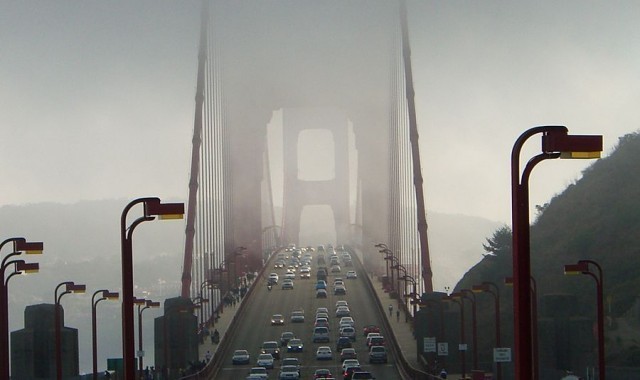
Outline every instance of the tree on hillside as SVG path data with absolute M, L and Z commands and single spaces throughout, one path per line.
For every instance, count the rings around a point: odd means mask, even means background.
M 484 256 L 496 257 L 494 256 L 503 256 L 510 255 L 512 250 L 512 232 L 509 226 L 503 225 L 494 232 L 492 238 L 486 238 L 487 244 L 483 244 L 483 248 L 488 253 Z

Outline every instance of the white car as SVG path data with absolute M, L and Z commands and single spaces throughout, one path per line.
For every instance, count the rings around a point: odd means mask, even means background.
M 341 306 L 349 307 L 348 306 L 348 304 L 346 300 L 338 300 L 336 303 L 335 307 L 337 308 Z
M 346 278 L 349 279 L 357 279 L 357 273 L 354 271 L 348 271 L 346 275 Z
M 326 346 L 321 346 L 317 349 L 316 354 L 316 359 L 319 360 L 332 360 L 332 352 L 330 347 Z
M 342 368 L 343 373 L 348 367 L 359 366 L 361 365 L 357 359 L 347 359 L 343 361 Z
M 274 359 L 272 355 L 267 353 L 265 354 L 259 354 L 256 365 L 259 367 L 270 368 L 274 368 Z
M 279 375 L 279 379 L 281 380 L 285 380 L 290 379 L 297 380 L 301 377 L 296 366 L 292 365 L 285 365 L 281 367 Z
M 253 378 L 268 379 L 268 374 L 266 369 L 267 368 L 259 366 L 261 367 L 253 367 L 251 368 L 249 376 Z
M 250 356 L 247 350 L 235 350 L 232 357 L 232 362 L 234 365 L 239 364 L 249 364 L 250 360 Z

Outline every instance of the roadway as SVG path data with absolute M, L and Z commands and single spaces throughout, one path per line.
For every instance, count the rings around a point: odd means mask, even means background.
M 362 332 L 363 326 L 370 324 L 382 326 L 382 316 L 378 314 L 375 303 L 364 282 L 367 275 L 354 257 L 354 267 L 343 267 L 341 273 L 331 273 L 328 278 L 328 297 L 324 299 L 315 299 L 315 274 L 317 267 L 314 255 L 310 279 L 294 279 L 294 290 L 282 290 L 280 286 L 286 269 L 273 269 L 273 260 L 268 261 L 270 266 L 258 280 L 257 287 L 248 301 L 241 315 L 236 316 L 241 326 L 231 338 L 229 349 L 222 357 L 222 366 L 215 376 L 216 379 L 244 379 L 255 364 L 261 346 L 264 341 L 279 341 L 282 332 L 291 331 L 304 342 L 304 350 L 300 353 L 287 353 L 283 346 L 282 358 L 290 356 L 299 358 L 302 366 L 300 379 L 311 379 L 316 369 L 328 368 L 337 379 L 341 379 L 341 363 L 335 346 L 338 333 L 338 319 L 334 315 L 336 300 L 347 300 L 352 316 L 356 322 L 357 338 L 353 345 L 363 369 L 372 372 L 377 379 L 386 379 L 401 378 L 395 367 L 393 354 L 389 353 L 388 364 L 368 364 L 368 352 Z M 331 339 L 329 343 L 311 343 L 315 313 L 318 307 L 327 307 L 330 312 L 330 321 Z M 251 356 L 251 365 L 233 365 L 231 357 L 235 349 L 247 349 Z M 330 346 L 334 354 L 333 361 L 319 361 L 315 359 L 316 348 L 323 345 Z M 342 296 L 333 295 L 332 286 L 334 277 L 343 277 L 348 294 Z M 290 323 L 289 318 L 292 311 L 300 309 L 305 310 L 305 323 Z M 278 273 L 280 277 L 279 285 L 268 291 L 266 277 L 273 272 Z M 271 326 L 271 318 L 272 314 L 284 314 L 286 323 L 282 326 Z M 269 371 L 269 379 L 278 379 L 280 361 L 276 361 L 275 368 Z M 356 269 L 359 278 L 346 280 L 347 269 Z

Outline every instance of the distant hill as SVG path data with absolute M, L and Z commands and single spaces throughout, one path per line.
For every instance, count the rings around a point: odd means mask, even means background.
M 590 316 L 595 316 L 595 282 L 589 276 L 564 276 L 563 264 L 571 264 L 583 259 L 590 259 L 600 263 L 604 272 L 604 292 L 607 314 L 615 318 L 633 316 L 628 322 L 638 328 L 640 320 L 633 307 L 639 294 L 640 284 L 640 177 L 640 136 L 638 132 L 621 137 L 616 148 L 608 157 L 596 161 L 583 172 L 582 178 L 555 197 L 546 205 L 531 228 L 531 241 L 532 275 L 536 280 L 539 295 L 564 293 L 577 295 L 578 313 Z M 456 289 L 468 288 L 483 281 L 491 281 L 501 285 L 505 276 L 510 276 L 512 272 L 511 254 L 494 257 L 487 256 L 464 275 L 463 279 L 456 285 Z M 502 287 L 504 309 L 511 310 L 510 288 Z M 503 313 L 503 321 L 512 322 L 512 313 Z M 608 358 L 612 363 L 627 364 L 614 358 Z M 489 305 L 483 302 L 486 313 L 490 315 Z M 620 340 L 616 345 L 625 346 Z

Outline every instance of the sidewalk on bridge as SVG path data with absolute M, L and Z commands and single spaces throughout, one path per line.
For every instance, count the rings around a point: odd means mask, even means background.
M 234 318 L 237 311 L 240 306 L 241 302 L 244 302 L 244 297 L 240 302 L 236 301 L 235 304 L 229 306 L 225 306 L 222 313 L 219 314 L 219 319 L 213 326 L 209 328 L 210 332 L 210 335 L 205 337 L 203 343 L 199 345 L 199 358 L 201 361 L 206 360 L 207 356 L 213 357 L 219 344 L 212 342 L 212 335 L 214 330 L 217 330 L 220 336 L 220 342 L 223 339 L 230 325 Z M 208 351 L 210 355 L 206 355 Z
M 403 308 L 398 307 L 398 300 L 391 298 L 390 294 L 384 291 L 381 279 L 375 276 L 370 278 L 372 284 L 378 298 L 385 309 L 385 315 L 392 329 L 403 356 L 408 363 L 415 369 L 424 370 L 423 366 L 420 362 L 418 355 L 417 343 L 413 334 L 412 324 L 410 319 L 406 318 Z M 460 374 L 449 374 L 447 379 L 456 380 L 461 379 Z M 393 312 L 389 315 L 388 308 L 389 305 L 393 305 Z M 399 316 L 396 312 L 400 310 Z

